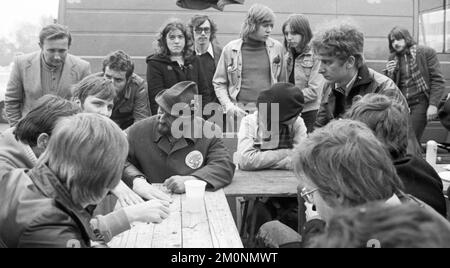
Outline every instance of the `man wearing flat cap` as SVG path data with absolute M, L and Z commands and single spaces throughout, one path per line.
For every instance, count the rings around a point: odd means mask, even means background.
M 150 183 L 163 183 L 170 191 L 180 194 L 185 192 L 184 182 L 190 180 L 201 180 L 206 181 L 210 190 L 217 190 L 229 184 L 234 176 L 235 166 L 227 149 L 220 138 L 214 137 L 210 138 L 202 131 L 219 128 L 195 115 L 196 107 L 196 96 L 198 92 L 197 85 L 193 82 L 186 81 L 179 83 L 157 95 L 155 99 L 159 106 L 159 114 L 134 124 L 129 130 L 128 137 L 130 147 L 127 163 L 124 174 L 124 180 L 137 194 L 147 199 L 160 198 L 161 194 Z

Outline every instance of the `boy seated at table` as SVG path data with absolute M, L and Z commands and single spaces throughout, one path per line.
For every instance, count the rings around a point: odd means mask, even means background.
M 274 85 L 268 90 L 261 92 L 257 101 L 257 105 L 258 111 L 247 116 L 242 120 L 240 130 L 238 134 L 238 146 L 237 153 L 239 168 L 246 171 L 252 171 L 268 169 L 273 169 L 288 170 L 292 169 L 291 153 L 294 147 L 307 137 L 307 129 L 303 120 L 300 116 L 304 106 L 304 97 L 302 91 L 297 87 L 289 83 L 279 83 Z M 252 213 L 257 213 L 248 217 L 256 219 L 256 221 L 248 225 L 256 230 L 263 224 L 274 219 L 279 219 L 288 225 L 292 228 L 296 229 L 298 224 L 297 215 L 297 198 L 271 198 L 265 202 L 261 200 L 255 204 L 256 206 Z

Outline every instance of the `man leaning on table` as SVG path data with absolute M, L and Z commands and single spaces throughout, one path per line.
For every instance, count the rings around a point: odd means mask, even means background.
M 193 82 L 186 81 L 179 83 L 157 95 L 155 99 L 159 106 L 159 114 L 139 122 L 131 127 L 128 134 L 129 148 L 128 162 L 124 174 L 124 181 L 138 194 L 144 198 L 149 199 L 157 197 L 162 195 L 151 183 L 163 183 L 171 192 L 179 194 L 185 193 L 184 182 L 190 180 L 202 180 L 208 183 L 207 189 L 217 190 L 229 184 L 234 176 L 235 166 L 221 138 L 214 137 L 210 138 L 204 131 L 198 135 L 193 135 L 192 130 L 215 130 L 214 133 L 221 133 L 220 128 L 195 115 L 196 105 L 195 97 L 198 93 L 197 85 Z M 183 112 L 182 116 L 176 111 L 179 107 Z M 177 127 L 178 122 L 184 122 L 181 126 Z M 172 130 L 181 130 L 179 133 Z M 191 128 L 189 132 L 189 123 Z

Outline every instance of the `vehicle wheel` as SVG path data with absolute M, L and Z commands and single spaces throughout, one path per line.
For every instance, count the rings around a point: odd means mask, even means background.
M 1 101 L 0 104 L 0 123 L 8 123 L 8 121 L 6 117 L 5 106 L 3 101 Z

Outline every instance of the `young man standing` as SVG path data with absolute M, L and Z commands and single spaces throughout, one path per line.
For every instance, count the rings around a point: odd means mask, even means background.
M 222 49 L 216 39 L 217 26 L 212 19 L 205 15 L 196 15 L 189 21 L 189 28 L 194 39 L 195 54 L 199 57 L 202 67 L 208 88 L 208 99 L 202 101 L 204 106 L 211 102 L 218 103 L 219 102 L 214 91 L 214 87 L 212 82 L 220 58 L 222 53 Z
M 270 38 L 275 22 L 275 14 L 271 9 L 263 5 L 255 4 L 250 9 L 241 31 L 241 38 L 233 41 L 226 45 L 224 49 L 216 70 L 213 82 L 218 99 L 228 115 L 233 115 L 241 118 L 246 115 L 246 111 L 237 105 L 256 104 L 260 92 L 270 89 L 275 83 L 287 81 L 284 59 L 284 49 L 282 44 L 274 39 Z
M 428 121 L 436 119 L 438 114 L 438 105 L 444 91 L 445 83 L 437 56 L 436 51 L 429 47 L 417 45 L 408 30 L 396 26 L 390 33 L 388 37 L 389 41 L 389 46 L 391 54 L 386 67 L 386 73 L 390 78 L 394 80 L 406 98 L 410 109 L 410 116 L 415 134 L 419 142 L 421 138 Z
M 5 109 L 7 117 L 11 126 L 15 126 L 34 106 L 37 100 L 44 95 L 49 94 L 56 95 L 66 99 L 71 98 L 71 86 L 77 83 L 90 74 L 90 67 L 89 63 L 68 53 L 72 40 L 71 34 L 65 26 L 55 24 L 46 26 L 42 29 L 39 35 L 39 43 L 41 50 L 30 54 L 19 56 L 15 59 L 5 96 Z

